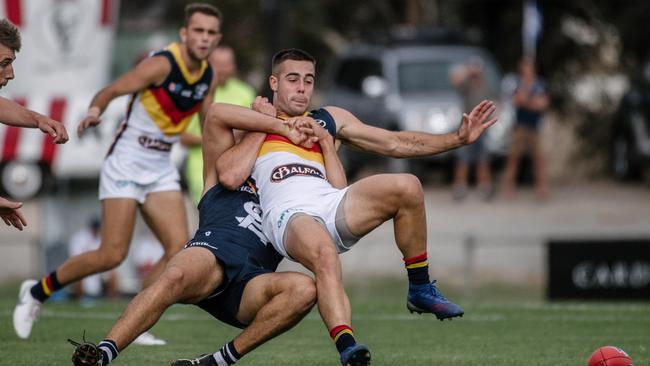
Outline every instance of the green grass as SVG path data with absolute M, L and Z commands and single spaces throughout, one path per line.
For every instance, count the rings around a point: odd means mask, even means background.
M 459 301 L 465 307 L 466 315 L 462 319 L 440 322 L 429 316 L 410 315 L 404 305 L 405 284 L 400 281 L 373 281 L 371 285 L 351 285 L 348 289 L 353 305 L 353 324 L 357 339 L 369 345 L 373 358 L 373 365 L 500 365 L 545 365 L 586 365 L 586 360 L 594 349 L 603 345 L 615 345 L 625 349 L 637 365 L 650 365 L 650 303 L 588 302 L 544 302 L 539 289 L 484 287 L 472 293 L 471 300 Z M 69 365 L 73 347 L 66 342 L 67 337 L 79 340 L 84 329 L 89 340 L 101 340 L 125 306 L 127 302 L 101 302 L 91 308 L 85 308 L 75 303 L 47 303 L 29 341 L 18 340 L 10 324 L 17 286 L 0 287 L 0 365 Z M 121 353 L 114 365 L 167 365 L 176 358 L 192 356 L 214 351 L 237 334 L 238 330 L 220 323 L 196 307 L 179 305 L 170 309 L 152 331 L 157 336 L 167 340 L 169 345 L 162 347 L 131 346 Z M 264 345 L 241 360 L 237 365 L 337 365 L 338 356 L 316 311 L 312 311 L 296 328 Z M 447 291 L 450 298 L 458 299 L 459 295 L 453 291 Z

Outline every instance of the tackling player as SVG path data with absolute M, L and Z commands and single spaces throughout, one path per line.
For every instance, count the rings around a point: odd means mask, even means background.
M 249 180 L 231 192 L 218 184 L 221 170 L 214 168 L 216 159 L 235 142 L 232 128 L 261 130 L 284 135 L 297 144 L 303 142 L 306 138 L 295 129 L 291 130 L 279 120 L 247 109 L 226 104 L 214 104 L 211 108 L 204 126 L 203 143 L 205 189 L 199 205 L 200 217 L 199 229 L 183 250 L 172 258 L 162 275 L 133 299 L 105 338 L 98 346 L 88 345 L 77 347 L 73 356 L 74 363 L 82 365 L 81 359 L 89 354 L 87 347 L 91 348 L 90 354 L 98 354 L 101 366 L 106 366 L 140 334 L 152 327 L 168 307 L 177 302 L 195 304 L 223 322 L 244 329 L 241 333 L 213 354 L 204 355 L 194 360 L 183 359 L 173 362 L 173 366 L 218 366 L 231 365 L 261 344 L 287 330 L 303 318 L 315 303 L 316 293 L 313 280 L 305 275 L 293 272 L 273 273 L 282 258 L 273 248 L 264 235 L 261 226 L 261 213 L 255 187 Z M 229 169 L 251 171 L 255 157 L 246 161 L 238 159 L 225 161 Z M 306 126 L 300 130 L 309 133 L 311 129 L 301 118 L 289 120 L 289 125 Z M 222 115 L 237 115 L 226 122 Z

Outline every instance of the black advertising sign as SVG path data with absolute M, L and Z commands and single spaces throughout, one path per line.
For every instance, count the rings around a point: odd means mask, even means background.
M 644 240 L 553 240 L 548 243 L 548 271 L 547 294 L 550 299 L 650 299 L 650 239 Z

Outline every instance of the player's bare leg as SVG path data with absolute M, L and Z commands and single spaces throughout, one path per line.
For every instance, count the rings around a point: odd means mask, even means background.
M 285 233 L 286 249 L 290 256 L 314 273 L 316 280 L 316 285 L 319 296 L 318 306 L 320 314 L 329 330 L 341 324 L 351 324 L 351 309 L 347 295 L 344 290 L 342 282 L 342 273 L 340 261 L 334 244 L 323 226 L 312 217 L 299 213 L 291 218 Z
M 134 229 L 137 206 L 137 200 L 122 198 L 115 198 L 113 199 L 103 199 L 102 205 L 101 245 L 97 250 L 87 252 L 71 258 L 64 262 L 56 272 L 60 284 L 68 284 L 79 280 L 92 274 L 103 272 L 118 267 L 127 256 Z
M 419 312 L 431 312 L 439 319 L 450 318 L 463 315 L 464 311 L 457 305 L 450 302 L 441 295 L 434 284 L 429 282 L 427 247 L 426 214 L 424 204 L 424 194 L 420 183 L 416 176 L 408 174 L 384 174 L 365 178 L 355 183 L 350 186 L 343 202 L 343 210 L 349 231 L 356 236 L 361 237 L 386 221 L 393 219 L 394 230 L 397 246 L 402 253 L 409 278 L 409 292 L 407 303 L 409 310 Z
M 282 333 L 297 324 L 309 311 L 316 302 L 316 288 L 314 282 L 310 277 L 303 274 L 291 272 L 283 273 L 270 273 L 258 276 L 253 279 L 246 285 L 237 317 L 240 322 L 250 325 L 239 335 L 234 340 L 235 347 L 242 355 L 248 353 L 266 341 Z
M 239 322 L 249 325 L 237 336 L 212 355 L 205 355 L 193 360 L 184 359 L 175 361 L 172 366 L 199 365 L 220 365 L 226 363 L 231 364 L 237 361 L 246 354 L 252 351 L 260 345 L 294 326 L 309 312 L 316 300 L 316 289 L 313 279 L 303 274 L 291 272 L 283 273 L 267 273 L 253 278 L 246 286 L 242 295 L 241 303 L 237 318 Z
M 103 199 L 102 204 L 103 211 L 102 218 L 101 245 L 97 250 L 87 252 L 70 258 L 65 262 L 58 269 L 39 281 L 29 280 L 23 282 L 19 295 L 19 301 L 13 313 L 13 322 L 15 331 L 20 338 L 28 338 L 31 332 L 32 326 L 38 315 L 42 303 L 55 291 L 67 285 L 90 275 L 106 271 L 117 267 L 126 257 L 132 236 L 137 206 L 137 201 L 130 199 Z
M 292 217 L 285 232 L 286 248 L 289 255 L 314 273 L 315 277 L 318 296 L 318 306 L 320 314 L 340 354 L 342 365 L 352 364 L 365 365 L 370 362 L 370 353 L 365 345 L 356 343 L 351 325 L 351 306 L 347 295 L 343 287 L 341 265 L 335 245 L 323 225 L 308 215 L 299 214 Z
M 145 221 L 163 247 L 165 252 L 163 256 L 154 266 L 143 282 L 143 287 L 146 287 L 154 281 L 164 269 L 169 260 L 182 249 L 189 239 L 187 217 L 181 191 L 164 191 L 162 192 L 155 192 L 148 194 L 145 202 L 142 207 L 142 215 Z
M 194 247 L 186 249 L 174 256 L 160 276 L 149 286 L 137 295 L 130 303 L 103 341 L 98 345 L 106 354 L 106 358 L 114 359 L 119 351 L 123 350 L 140 335 L 144 333 L 155 324 L 166 309 L 176 303 L 196 303 L 210 294 L 223 281 L 223 271 L 221 266 L 210 252 L 203 248 Z

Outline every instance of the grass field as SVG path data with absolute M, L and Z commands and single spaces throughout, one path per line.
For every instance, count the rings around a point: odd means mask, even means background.
M 586 365 L 586 360 L 594 349 L 603 345 L 616 345 L 627 351 L 637 365 L 650 365 L 650 303 L 545 302 L 537 289 L 483 288 L 472 294 L 472 299 L 458 300 L 465 308 L 466 314 L 462 319 L 440 322 L 429 316 L 409 314 L 405 307 L 405 282 L 388 281 L 373 281 L 370 285 L 352 285 L 348 287 L 353 306 L 353 324 L 357 338 L 368 345 L 372 351 L 373 365 L 480 365 L 519 366 Z M 31 366 L 69 365 L 73 347 L 66 342 L 67 338 L 80 339 L 84 329 L 88 339 L 96 342 L 101 340 L 125 306 L 127 302 L 100 302 L 89 309 L 73 302 L 47 304 L 28 341 L 19 340 L 14 334 L 11 324 L 11 316 L 18 286 L 0 286 L 0 365 Z M 179 305 L 170 309 L 152 330 L 155 335 L 168 341 L 168 345 L 160 347 L 131 346 L 121 353 L 114 365 L 168 365 L 177 358 L 215 351 L 234 336 L 238 330 L 220 323 L 196 307 Z M 296 328 L 264 345 L 241 360 L 237 365 L 338 365 L 338 355 L 315 309 Z M 450 298 L 460 298 L 452 291 L 445 291 Z

